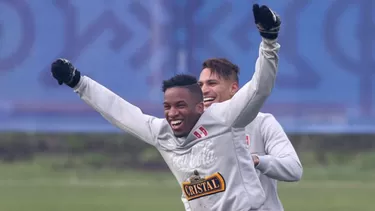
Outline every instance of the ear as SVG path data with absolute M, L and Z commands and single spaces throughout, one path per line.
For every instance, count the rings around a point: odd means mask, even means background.
M 239 87 L 238 82 L 233 82 L 230 87 L 230 92 L 232 98 L 239 89 Z
M 196 105 L 196 110 L 199 114 L 203 114 L 204 110 L 204 106 L 203 102 L 201 102 Z

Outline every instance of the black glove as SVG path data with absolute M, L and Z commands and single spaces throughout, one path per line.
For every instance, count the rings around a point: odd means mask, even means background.
M 254 4 L 253 7 L 253 11 L 255 22 L 256 25 L 262 37 L 268 39 L 273 40 L 277 38 L 281 23 L 280 17 L 274 12 L 271 9 L 264 5 L 260 7 L 259 6 L 258 4 Z
M 77 85 L 80 79 L 81 75 L 79 71 L 73 66 L 71 62 L 65 59 L 57 59 L 56 61 L 52 63 L 51 68 L 52 76 L 57 80 L 59 85 L 65 84 L 73 88 Z

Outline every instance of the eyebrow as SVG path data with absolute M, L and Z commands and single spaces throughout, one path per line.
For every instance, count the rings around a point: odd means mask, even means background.
M 183 100 L 181 100 L 176 102 L 173 104 L 185 103 L 185 104 L 187 103 Z M 169 104 L 168 105 L 172 103 L 166 102 L 164 100 L 163 105 Z
M 211 82 L 218 82 L 218 80 L 216 79 L 209 79 L 205 81 L 198 81 L 198 83 Z

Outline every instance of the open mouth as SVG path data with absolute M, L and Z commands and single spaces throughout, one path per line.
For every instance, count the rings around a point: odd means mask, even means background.
M 205 107 L 208 107 L 209 106 L 214 102 L 215 98 L 211 97 L 204 97 L 203 102 Z
M 181 120 L 172 120 L 170 123 L 173 130 L 179 130 L 181 129 L 183 125 L 183 121 Z
M 205 97 L 203 101 L 205 102 L 203 103 L 207 103 L 212 102 L 216 99 L 212 97 Z

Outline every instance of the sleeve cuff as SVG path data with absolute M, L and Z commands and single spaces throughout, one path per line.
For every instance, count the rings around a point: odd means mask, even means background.
M 79 81 L 75 87 L 73 87 L 74 92 L 79 93 L 81 90 L 83 86 L 85 80 L 88 80 L 86 79 L 87 77 L 85 76 L 81 76 Z
M 260 170 L 262 173 L 266 171 L 271 161 L 271 156 L 269 155 L 259 156 L 258 154 L 259 161 L 258 166 L 257 164 L 256 169 Z

